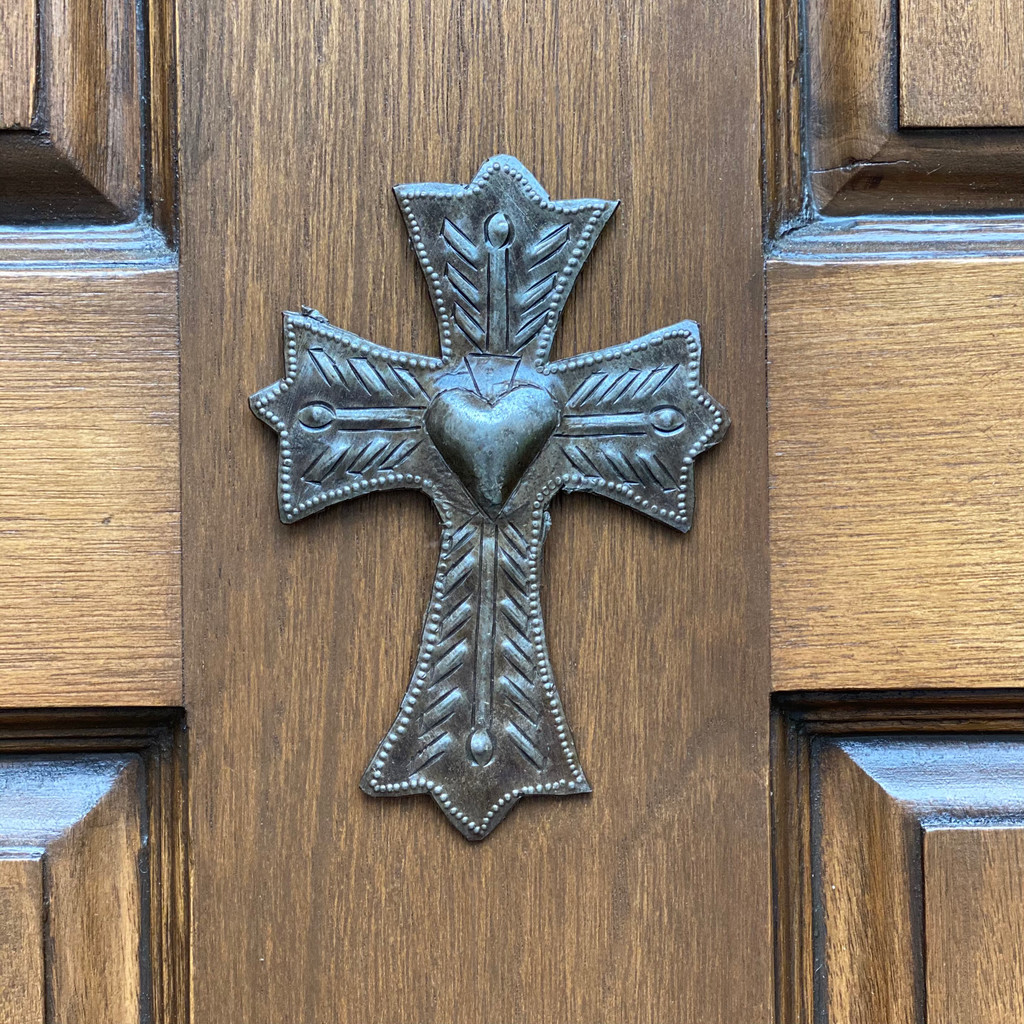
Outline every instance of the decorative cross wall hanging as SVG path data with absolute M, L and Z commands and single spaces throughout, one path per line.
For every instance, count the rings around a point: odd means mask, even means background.
M 624 344 L 549 363 L 548 355 L 563 306 L 584 262 L 617 202 L 592 199 L 553 201 L 523 165 L 507 155 L 488 159 L 468 186 L 433 183 L 394 188 L 430 290 L 440 332 L 442 358 L 386 349 L 332 325 L 315 310 L 284 314 L 286 377 L 250 397 L 251 410 L 279 434 L 278 500 L 282 522 L 290 523 L 370 491 L 415 488 L 431 496 L 443 525 L 440 555 L 415 670 L 395 721 L 364 772 L 360 788 L 374 797 L 429 793 L 465 838 L 485 838 L 523 796 L 590 793 L 553 678 L 541 615 L 540 564 L 552 497 L 560 491 L 594 491 L 684 532 L 692 521 L 692 460 L 723 436 L 728 415 L 699 385 L 700 343 L 697 324 L 687 320 Z

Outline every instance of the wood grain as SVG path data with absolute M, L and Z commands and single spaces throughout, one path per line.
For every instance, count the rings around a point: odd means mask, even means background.
M 6 0 L 0 15 L 0 129 L 29 127 L 33 119 L 36 87 L 37 59 L 36 0 Z
M 899 0 L 899 54 L 900 124 L 906 127 L 937 127 L 1024 126 L 1024 8 L 1014 0 L 976 0 L 968 4 L 958 0 Z
M 1 224 L 33 227 L 125 225 L 145 213 L 172 244 L 176 234 L 176 112 L 177 72 L 174 0 L 75 0 L 34 0 L 26 5 L 17 2 L 0 16 L 0 72 L 6 45 L 16 54 L 9 74 L 0 74 L 0 127 L 31 127 L 32 131 L 0 132 L 0 220 Z M 23 96 L 14 83 L 17 70 L 34 89 L 38 72 L 39 97 Z M 41 66 L 36 69 L 36 31 L 42 42 Z M 29 113 L 14 121 L 15 101 Z
M 6 895 L 16 870 L 21 874 L 16 906 L 6 906 L 4 924 L 18 929 L 16 943 L 5 936 L 0 947 L 18 957 L 3 969 L 14 985 L 0 1000 L 12 998 L 19 1013 L 0 1017 L 4 1022 L 88 1021 L 92 1024 L 122 1024 L 143 1019 L 143 1006 L 150 1007 L 146 934 L 143 927 L 146 868 L 144 832 L 145 798 L 143 760 L 135 755 L 107 755 L 0 757 L 0 846 L 14 860 L 1 860 Z M 20 970 L 21 985 L 8 968 Z
M 83 818 L 47 847 L 48 904 L 49 988 L 54 1020 L 112 1024 L 139 1020 L 142 1014 L 142 937 L 143 897 L 139 863 L 143 848 L 142 813 L 140 803 L 141 763 L 133 758 L 119 771 L 111 786 Z
M 895 48 L 892 4 L 885 0 L 808 0 L 805 10 L 807 75 L 807 138 L 811 190 L 818 207 L 824 209 L 857 170 L 859 165 L 872 162 L 890 135 L 888 99 L 892 85 L 889 69 Z
M 48 1021 L 173 1024 L 188 1020 L 187 878 L 184 827 L 184 716 L 176 709 L 101 708 L 86 710 L 0 710 L 0 846 L 6 857 L 41 860 L 43 873 L 36 908 L 43 932 L 39 940 L 39 979 L 46 977 Z M 22 1018 L 0 1016 L 0 1021 L 22 1024 Z M 8 935 L 0 928 L 0 950 Z
M 140 763 L 129 760 L 110 788 L 80 821 L 76 822 L 46 849 L 48 885 L 48 940 L 52 955 L 47 966 L 56 1021 L 88 1021 L 93 1024 L 119 1024 L 140 1019 L 142 1007 L 142 980 L 139 939 L 142 934 L 142 896 L 139 860 L 142 850 L 142 823 L 139 803 Z
M 1019 685 L 1024 677 L 1024 588 L 1018 567 L 1024 554 L 1023 455 L 1016 426 L 1024 415 L 1023 262 L 1009 258 L 839 265 L 770 264 L 768 311 L 773 686 L 778 689 L 991 687 Z
M 603 4 L 572 0 L 437 3 L 394 0 L 344 7 L 297 0 L 198 1 L 181 7 L 183 422 L 187 706 L 189 710 L 196 1020 L 391 1022 L 699 1021 L 708 1024 L 767 1019 L 770 1012 L 763 362 L 756 2 Z M 384 344 L 433 353 L 437 328 L 389 186 L 406 181 L 468 181 L 484 158 L 503 151 L 522 159 L 555 196 L 610 196 L 623 200 L 572 297 L 556 347 L 561 355 L 630 338 L 689 314 L 704 325 L 707 386 L 733 414 L 731 434 L 697 466 L 696 527 L 684 538 L 599 499 L 562 500 L 554 508 L 544 587 L 553 661 L 594 796 L 523 803 L 484 844 L 467 845 L 427 799 L 372 801 L 356 784 L 406 685 L 439 544 L 435 516 L 421 497 L 380 494 L 288 528 L 275 515 L 275 438 L 246 411 L 245 396 L 281 375 L 280 310 L 310 302 L 344 327 Z
M 39 0 L 40 29 L 43 41 L 42 75 L 46 100 L 44 123 L 58 153 L 129 220 L 138 214 L 141 196 L 142 152 L 142 113 L 138 5 L 131 0 Z
M 1024 810 L 1024 715 L 1018 691 L 953 691 L 787 694 L 776 697 L 773 774 L 777 919 L 777 1020 L 792 1024 L 810 1024 L 827 1019 L 838 1024 L 874 1024 L 878 1021 L 1016 1021 L 1020 1019 L 1021 883 L 1019 824 Z
M 176 273 L 170 269 L 131 271 L 0 271 L 0 471 L 0 562 L 6 567 L 0 593 L 0 700 L 6 706 L 177 704 L 181 698 L 179 455 Z
M 43 875 L 41 858 L 37 857 L 8 857 L 0 858 L 0 1021 L 12 1024 L 45 1024 L 43 909 Z
M 967 1020 L 980 1024 L 1015 1024 L 1024 1017 L 1024 897 L 1021 880 L 1024 875 L 1024 832 L 1019 828 L 963 828 L 930 828 L 924 835 L 924 868 L 927 939 L 927 1019 L 930 1024 L 955 1024 Z
M 827 1019 L 838 1024 L 918 1024 L 916 978 L 920 954 L 911 913 L 914 891 L 912 869 L 916 823 L 901 804 L 864 771 L 840 744 L 825 746 L 817 763 L 818 851 L 819 887 L 814 899 L 821 909 L 823 961 L 820 968 L 827 977 Z
M 177 123 L 178 65 L 175 0 L 146 0 L 147 73 L 148 77 L 146 94 L 144 98 L 147 135 L 146 165 L 145 169 L 147 201 L 155 225 L 174 246 L 177 240 Z
M 1024 162 L 1021 158 L 1022 132 L 980 127 L 971 131 L 901 131 L 898 6 L 888 0 L 809 0 L 802 5 L 790 0 L 773 0 L 765 7 L 766 152 L 772 210 L 788 211 L 792 224 L 818 213 L 828 217 L 907 213 L 926 214 L 1019 210 L 1019 196 L 1024 186 Z M 942 6 L 970 17 L 1000 0 L 984 0 L 979 4 L 947 4 L 942 0 L 906 0 L 921 8 Z M 933 62 L 932 44 L 926 32 L 921 41 L 922 65 L 930 74 Z M 985 74 L 994 80 L 1002 69 L 986 66 Z M 1006 72 L 1007 77 L 1020 74 L 1018 59 Z M 983 102 L 991 104 L 992 86 L 982 90 Z M 1024 47 L 1019 37 L 1006 47 Z M 793 84 L 797 74 L 804 74 L 797 87 Z
M 806 73 L 800 9 L 792 0 L 764 0 L 762 7 L 761 69 L 764 125 L 765 221 L 766 235 L 770 238 L 781 234 L 805 216 L 807 203 L 803 117 L 803 78 Z

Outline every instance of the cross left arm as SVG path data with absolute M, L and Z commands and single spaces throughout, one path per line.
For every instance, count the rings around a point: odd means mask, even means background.
M 249 402 L 254 413 L 272 427 L 280 437 L 278 488 L 280 514 L 283 522 L 293 522 L 336 503 L 376 490 L 412 488 L 428 490 L 430 478 L 449 472 L 427 439 L 423 419 L 430 398 L 424 386 L 424 375 L 442 365 L 439 359 L 384 348 L 325 322 L 314 312 L 284 314 L 286 377 L 253 395 Z

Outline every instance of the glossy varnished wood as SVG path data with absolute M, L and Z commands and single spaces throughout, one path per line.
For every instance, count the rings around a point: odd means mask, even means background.
M 1024 828 L 1011 827 L 937 828 L 924 832 L 924 877 L 926 908 L 927 978 L 927 1019 L 930 1024 L 956 1024 L 968 1020 L 981 1024 L 1014 1024 L 1024 1018 L 1024 899 L 1021 891 L 1024 874 Z
M 841 743 L 823 745 L 814 763 L 817 854 L 816 890 L 812 896 L 819 919 L 821 936 L 816 961 L 827 973 L 827 984 L 817 1001 L 828 1009 L 825 1019 L 846 1024 L 916 1024 L 918 999 L 915 986 L 920 960 L 919 936 L 913 911 L 915 892 L 912 853 L 917 825 L 905 808 L 857 763 Z
M 143 825 L 145 809 L 140 798 L 142 764 L 136 759 L 126 760 L 92 808 L 46 846 L 47 898 L 48 987 L 54 1019 L 112 1024 L 137 1020 L 143 1012 L 143 971 L 149 967 L 139 955 L 147 948 L 142 944 L 145 880 L 139 869 L 144 846 Z M 57 773 L 45 773 L 59 786 Z
M 1019 1021 L 1021 1008 L 1020 820 L 1024 807 L 1024 722 L 1018 690 L 962 692 L 784 695 L 777 697 L 773 787 L 778 958 L 777 1019 L 792 1024 L 809 1024 L 824 1020 L 854 1024 L 984 1021 Z
M 0 862 L 0 1021 L 16 1024 L 45 1024 L 45 997 L 43 868 L 41 858 L 11 856 L 9 852 Z
M 0 503 L 4 525 L 0 535 L 0 560 L 5 568 L 0 594 L 0 702 L 4 706 L 179 704 L 181 696 L 179 454 L 176 272 L 170 269 L 128 271 L 8 270 L 0 271 Z
M 802 117 L 802 82 L 805 75 L 802 32 L 803 24 L 793 0 L 762 0 L 761 67 L 763 114 L 765 228 L 767 237 L 774 237 L 788 226 L 805 217 L 807 188 Z
M 182 8 L 182 265 L 186 656 L 192 790 L 195 1020 L 397 1022 L 759 1020 L 769 1013 L 770 957 L 767 873 L 763 365 L 756 3 L 595 5 L 588 2 L 330 5 L 248 0 L 231 8 L 201 1 Z M 244 396 L 281 373 L 280 310 L 310 302 L 342 326 L 382 343 L 432 353 L 437 342 L 428 300 L 389 187 L 397 181 L 467 181 L 485 157 L 505 150 L 527 163 L 555 196 L 607 196 L 623 200 L 572 297 L 557 345 L 559 355 L 631 338 L 687 315 L 702 322 L 708 387 L 732 413 L 731 434 L 697 469 L 696 527 L 684 538 L 596 498 L 559 501 L 549 542 L 544 591 L 554 664 L 594 796 L 523 803 L 484 844 L 468 845 L 427 800 L 369 800 L 356 783 L 406 684 L 439 540 L 433 513 L 419 497 L 379 494 L 289 528 L 278 523 L 273 489 L 274 439 L 248 413 Z
M 8 0 L 0 14 L 0 128 L 27 128 L 32 122 L 35 100 L 37 68 L 36 0 Z
M 57 0 L 6 4 L 0 22 L 0 127 L 20 129 L 0 132 L 0 228 L 13 225 L 49 228 L 71 224 L 97 226 L 131 222 L 145 211 L 165 237 L 173 239 L 175 231 L 175 103 L 177 83 L 174 0 L 77 0 L 73 4 Z
M 0 905 L 0 1012 L 18 995 L 18 1014 L 0 1017 L 4 1024 L 55 1020 L 113 1024 L 139 1021 L 173 1024 L 188 1020 L 187 861 L 185 818 L 185 738 L 181 713 L 170 709 L 0 710 Z M 9 865 L 19 865 L 23 880 L 13 900 L 5 899 Z M 41 1008 L 37 1019 L 31 1016 L 36 990 Z
M 96 709 L 89 711 L 0 711 L 0 968 L 0 1022 L 88 1021 L 92 1024 L 124 1024 L 137 1021 L 176 1024 L 188 1018 L 187 884 L 185 874 L 183 739 L 180 716 L 173 711 Z
M 967 4 L 959 0 L 899 0 L 899 121 L 904 127 L 1024 126 L 1024 8 L 1014 0 L 983 0 Z
M 0 876 L 0 932 L 2 939 L 3 1022 L 35 1024 L 50 1020 L 120 1024 L 141 1019 L 150 1009 L 147 948 L 143 927 L 147 882 L 143 857 L 145 850 L 143 764 L 137 756 L 94 756 L 0 758 L 0 842 L 4 851 Z
M 45 126 L 57 152 L 128 220 L 135 214 L 140 197 L 142 166 L 142 98 L 138 16 L 141 8 L 131 0 L 39 0 L 39 21 L 44 57 L 41 74 L 45 82 Z
M 905 130 L 900 121 L 900 5 L 881 0 L 772 0 L 765 5 L 766 146 L 770 189 L 782 184 L 797 188 L 772 199 L 795 220 L 816 210 L 827 216 L 1017 210 L 1024 176 L 1024 131 L 996 128 Z M 937 18 L 928 29 L 924 24 L 940 6 L 954 22 L 961 12 L 968 23 L 976 17 L 990 29 L 983 11 L 992 4 L 959 4 L 936 0 L 906 0 L 923 16 L 919 49 L 925 56 L 914 66 L 917 77 L 929 76 L 927 90 L 943 74 L 937 60 L 943 54 Z M 971 100 L 989 110 L 995 102 L 995 77 L 1020 75 L 1012 60 L 1001 64 L 983 61 L 978 72 L 986 82 Z M 1022 45 L 1010 32 L 1007 48 Z M 804 72 L 798 86 L 792 87 L 797 68 Z M 803 132 L 793 132 L 793 124 L 802 124 Z
M 773 263 L 769 271 L 768 330 L 770 421 L 773 685 L 778 689 L 876 688 L 1014 686 L 1022 682 L 1024 589 L 1019 568 L 1024 549 L 1019 423 L 1024 411 L 1021 373 L 1024 263 L 1016 260 L 953 260 L 825 265 Z
M 857 169 L 852 164 L 871 160 L 888 138 L 887 92 L 891 87 L 889 67 L 895 42 L 894 23 L 895 7 L 884 0 L 807 0 L 805 14 L 807 95 L 811 185 L 816 200 L 824 207 L 838 189 L 833 179 L 844 181 Z M 783 4 L 776 0 L 772 8 L 779 20 L 798 8 L 796 3 Z
M 145 202 L 154 224 L 174 247 L 177 237 L 177 116 L 178 64 L 176 18 L 176 0 L 147 0 L 145 7 L 147 48 L 145 69 L 147 74 L 144 115 L 144 125 L 146 132 Z

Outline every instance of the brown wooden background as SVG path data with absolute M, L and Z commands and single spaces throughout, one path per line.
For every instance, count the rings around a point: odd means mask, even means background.
M 744 642 L 767 634 L 763 305 L 756 3 L 423 2 L 327 4 L 306 0 L 182 4 L 182 353 L 185 656 L 192 794 L 195 1019 L 202 1021 L 494 1022 L 743 1021 L 766 1018 L 770 999 L 766 644 Z M 355 785 L 406 684 L 439 540 L 433 514 L 422 497 L 385 495 L 356 502 L 295 528 L 277 522 L 274 495 L 275 438 L 248 414 L 245 396 L 281 374 L 280 310 L 310 303 L 347 328 L 383 344 L 433 352 L 437 333 L 389 186 L 404 181 L 467 181 L 486 157 L 505 150 L 522 159 L 555 196 L 613 196 L 623 201 L 570 301 L 556 347 L 559 355 L 626 340 L 689 315 L 704 325 L 707 387 L 729 408 L 735 424 L 723 445 L 698 465 L 696 528 L 685 538 L 608 503 L 575 498 L 555 505 L 544 594 L 554 663 L 594 796 L 523 803 L 488 842 L 470 846 L 426 800 L 369 801 Z

